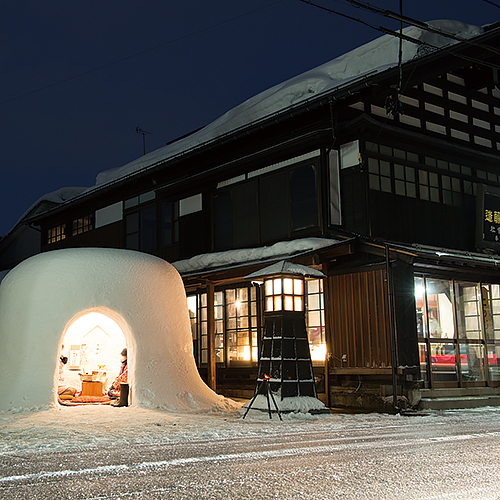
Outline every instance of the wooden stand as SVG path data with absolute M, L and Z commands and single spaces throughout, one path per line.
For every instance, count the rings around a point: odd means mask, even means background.
M 102 396 L 102 382 L 100 381 L 82 381 L 82 391 L 81 395 L 84 396 Z

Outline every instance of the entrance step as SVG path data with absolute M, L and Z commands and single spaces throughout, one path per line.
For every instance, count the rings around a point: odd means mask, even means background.
M 475 408 L 487 406 L 500 406 L 500 388 L 496 387 L 467 387 L 465 388 L 450 388 L 428 389 L 423 389 L 416 391 L 420 400 L 417 408 L 424 409 L 441 410 L 467 408 Z

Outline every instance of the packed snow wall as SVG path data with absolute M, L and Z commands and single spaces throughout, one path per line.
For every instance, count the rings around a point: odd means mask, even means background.
M 128 347 L 129 381 L 134 405 L 193 411 L 231 408 L 233 402 L 215 394 L 202 380 L 198 373 L 192 352 L 192 339 L 185 290 L 180 276 L 173 266 L 158 258 L 134 251 L 90 248 L 58 250 L 37 255 L 24 261 L 9 273 L 0 284 L 0 410 L 23 407 L 32 408 L 56 403 L 56 390 L 61 343 L 68 326 L 84 313 L 95 311 L 104 312 L 120 326 Z

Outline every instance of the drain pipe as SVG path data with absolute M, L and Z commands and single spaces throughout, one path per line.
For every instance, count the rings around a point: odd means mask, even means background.
M 396 410 L 399 411 L 397 396 L 397 341 L 396 332 L 395 315 L 393 289 L 393 278 L 389 255 L 389 245 L 385 245 L 386 266 L 387 280 L 389 303 L 390 321 L 391 337 L 392 363 L 393 399 L 393 405 Z

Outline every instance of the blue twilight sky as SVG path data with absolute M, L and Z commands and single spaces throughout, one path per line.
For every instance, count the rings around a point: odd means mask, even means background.
M 92 186 L 99 171 L 121 166 L 143 154 L 142 135 L 136 132 L 137 126 L 153 134 L 146 137 L 146 152 L 156 149 L 173 139 L 207 124 L 241 102 L 266 89 L 334 58 L 383 34 L 357 21 L 330 13 L 297 0 L 182 0 L 110 0 L 62 1 L 17 0 L 0 5 L 0 235 L 6 234 L 28 207 L 42 195 L 65 186 Z M 418 20 L 452 19 L 478 25 L 500 21 L 500 0 L 403 0 L 403 14 Z M 319 4 L 370 24 L 398 30 L 398 22 L 351 5 L 345 0 L 314 0 Z M 399 0 L 372 0 L 370 4 L 386 10 L 399 11 Z

